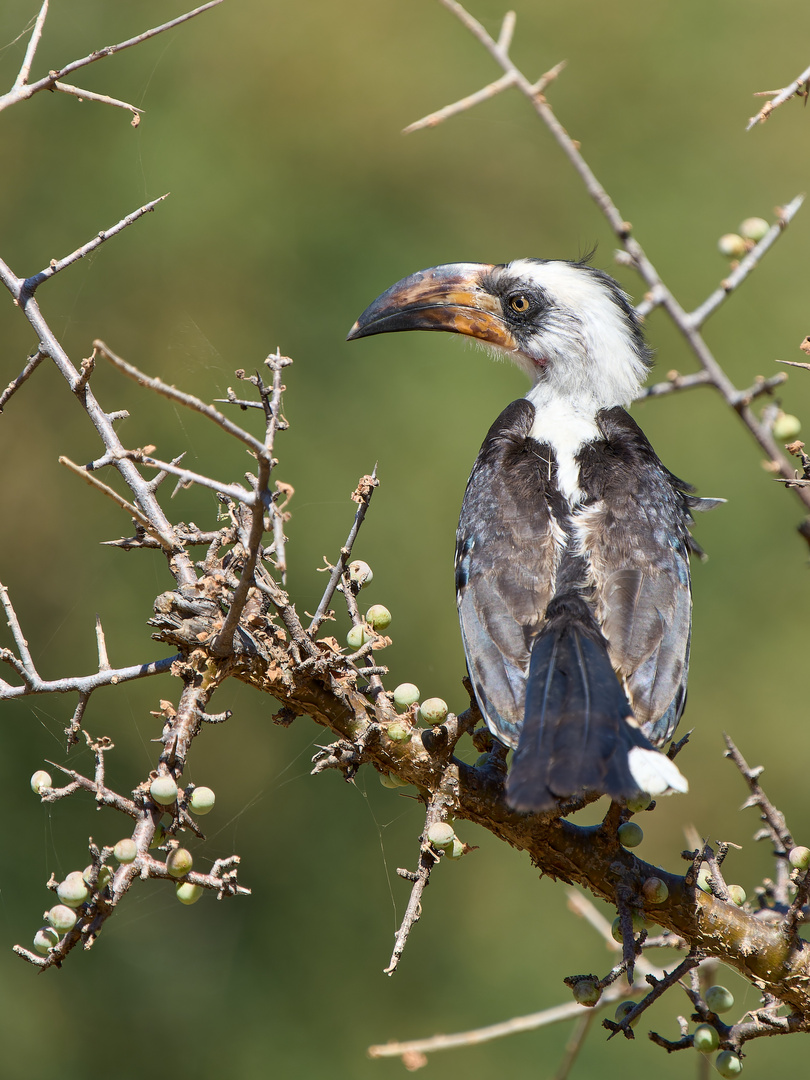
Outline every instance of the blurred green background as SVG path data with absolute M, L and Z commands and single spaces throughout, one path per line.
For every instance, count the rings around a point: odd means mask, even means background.
M 520 375 L 449 335 L 393 335 L 347 346 L 343 337 L 360 311 L 392 282 L 414 270 L 453 260 L 503 261 L 527 255 L 571 258 L 599 244 L 595 264 L 612 270 L 614 244 L 600 216 L 526 102 L 514 91 L 440 127 L 403 138 L 404 125 L 498 77 L 493 62 L 436 0 L 230 0 L 185 27 L 78 73 L 81 86 L 130 100 L 147 110 L 138 131 L 121 111 L 46 92 L 0 116 L 0 254 L 19 275 L 32 274 L 151 198 L 172 192 L 156 212 L 42 289 L 38 300 L 76 363 L 99 337 L 142 368 L 208 399 L 223 396 L 236 368 L 255 369 L 276 346 L 291 356 L 278 477 L 293 484 L 289 583 L 299 610 L 313 610 L 325 580 L 316 568 L 337 553 L 351 523 L 355 480 L 378 462 L 382 483 L 356 549 L 376 573 L 366 597 L 393 610 L 390 687 L 406 679 L 462 708 L 464 699 L 451 570 L 456 517 L 468 471 L 490 421 L 525 388 Z M 89 798 L 42 808 L 27 783 L 46 758 L 65 762 L 62 731 L 75 701 L 45 697 L 3 706 L 0 1042 L 6 1076 L 191 1076 L 383 1078 L 404 1072 L 401 1063 L 366 1059 L 368 1044 L 482 1025 L 566 1001 L 565 974 L 606 971 L 612 961 L 601 941 L 566 910 L 563 886 L 540 880 L 525 858 L 469 825 L 461 832 L 479 851 L 436 872 L 398 975 L 382 975 L 408 894 L 395 868 L 415 864 L 420 808 L 364 771 L 350 787 L 335 773 L 310 778 L 310 757 L 326 734 L 305 719 L 282 731 L 270 723 L 273 703 L 235 684 L 213 702 L 235 714 L 196 745 L 188 778 L 218 790 L 206 842 L 192 845 L 199 866 L 237 850 L 251 899 L 182 908 L 159 882 L 135 889 L 92 951 L 41 977 L 10 953 L 13 942 L 29 943 L 49 902 L 44 881 L 87 864 L 86 836 L 110 844 L 126 831 L 109 811 L 96 818 Z M 727 271 L 715 241 L 749 215 L 767 216 L 807 186 L 807 114 L 793 101 L 752 134 L 743 127 L 761 102 L 751 92 L 783 86 L 807 65 L 808 5 L 794 0 L 773 7 L 751 0 L 679 1 L 518 0 L 514 57 L 533 78 L 564 57 L 570 65 L 550 93 L 559 115 L 684 306 L 695 307 Z M 728 729 L 779 801 L 799 841 L 807 844 L 806 561 L 799 503 L 762 469 L 760 454 L 735 417 L 707 390 L 637 406 L 634 413 L 671 469 L 729 504 L 698 521 L 697 536 L 712 558 L 694 569 L 696 616 L 687 726 L 697 729 L 682 761 L 693 789 L 646 818 L 642 856 L 677 870 L 686 826 L 745 847 L 729 856 L 730 877 L 750 889 L 770 869 L 766 851 L 751 844 L 757 816 L 738 812 L 744 785 L 722 758 L 721 732 Z M 55 371 L 43 365 L 0 417 L 3 482 L 0 567 L 44 676 L 90 672 L 94 663 L 93 615 L 101 613 L 114 665 L 166 655 L 146 627 L 154 595 L 171 584 L 162 557 L 97 546 L 130 530 L 122 513 L 56 465 L 59 453 L 84 462 L 101 452 L 97 438 Z M 709 324 L 707 337 L 738 386 L 775 371 L 808 332 L 805 210 L 750 281 Z M 104 407 L 132 412 L 118 428 L 127 445 L 155 443 L 164 458 L 186 450 L 189 466 L 237 481 L 250 463 L 220 432 L 102 368 L 93 383 Z M 64 0 L 53 5 L 33 76 L 182 12 L 180 4 Z M 91 733 L 112 737 L 111 782 L 128 791 L 152 766 L 159 727 L 148 711 L 178 690 L 167 678 L 98 693 L 85 719 Z M 593 1032 L 572 1075 L 610 1079 L 648 1068 L 664 1079 L 695 1075 L 694 1054 L 665 1055 L 643 1037 L 650 1025 L 673 1039 L 687 1000 L 668 995 L 629 1045 Z M 432 1058 L 425 1076 L 552 1078 L 570 1031 L 562 1026 Z M 6 0 L 0 11 L 0 85 L 10 87 L 20 63 L 34 0 Z M 7 301 L 0 310 L 2 386 L 37 345 L 22 315 Z M 799 1039 L 751 1043 L 746 1075 L 764 1077 L 806 1061 Z M 694 364 L 659 312 L 648 321 L 659 374 Z M 216 505 L 206 492 L 180 492 L 168 512 L 210 528 Z M 810 380 L 796 371 L 780 399 L 810 425 Z M 475 0 L 472 11 L 494 32 L 504 11 L 500 0 Z M 742 1013 L 758 998 L 730 973 Z M 632 294 L 641 288 L 629 271 L 614 271 Z M 89 753 L 77 750 L 70 763 L 89 769 Z

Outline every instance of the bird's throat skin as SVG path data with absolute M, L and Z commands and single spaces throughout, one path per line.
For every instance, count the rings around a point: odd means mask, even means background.
M 456 578 L 460 622 L 468 668 L 478 704 L 494 736 L 517 750 L 507 785 L 507 800 L 514 808 L 530 812 L 553 810 L 560 799 L 594 789 L 621 801 L 642 790 L 657 795 L 689 786 L 674 764 L 656 749 L 671 737 L 684 707 L 691 632 L 691 597 L 689 567 L 691 508 L 708 508 L 665 468 L 625 408 L 636 396 L 651 362 L 633 306 L 614 280 L 585 264 L 523 259 L 508 264 L 452 263 L 416 273 L 395 284 L 368 307 L 350 330 L 349 339 L 412 329 L 441 330 L 470 336 L 506 353 L 533 381 L 526 398 L 509 406 L 494 423 L 473 466 L 462 508 L 457 537 Z

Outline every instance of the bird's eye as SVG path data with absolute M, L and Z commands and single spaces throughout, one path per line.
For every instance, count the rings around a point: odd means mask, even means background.
M 509 298 L 509 305 L 514 312 L 522 314 L 527 312 L 530 307 L 530 303 L 527 297 L 523 294 L 519 294 Z

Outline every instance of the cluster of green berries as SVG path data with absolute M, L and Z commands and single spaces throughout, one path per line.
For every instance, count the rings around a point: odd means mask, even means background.
M 437 726 L 447 718 L 449 711 L 447 703 L 441 697 L 427 698 L 416 711 L 416 720 L 429 726 Z M 419 703 L 420 689 L 414 683 L 402 683 L 395 688 L 392 695 L 395 707 L 401 712 L 406 712 Z M 410 718 L 404 716 L 390 723 L 386 730 L 388 737 L 395 741 L 407 741 L 413 735 L 413 725 Z M 408 786 L 408 782 L 388 773 L 382 773 L 380 778 L 383 786 L 389 788 Z
M 90 899 L 93 865 L 81 872 L 77 871 L 69 873 L 56 889 L 59 902 L 46 913 L 46 924 L 34 936 L 34 948 L 44 955 L 74 928 L 80 916 L 79 909 Z M 160 776 L 151 782 L 149 790 L 150 797 L 159 807 L 170 807 L 176 802 L 179 792 L 176 782 L 170 776 Z M 167 854 L 166 865 L 169 875 L 176 879 L 185 878 L 192 869 L 194 859 L 187 849 L 177 846 Z M 197 815 L 206 815 L 215 806 L 215 793 L 207 786 L 194 787 L 188 801 L 189 809 Z M 118 864 L 131 864 L 138 858 L 138 849 L 135 841 L 129 836 L 118 841 L 111 851 Z M 178 881 L 176 892 L 178 900 L 185 905 L 193 904 L 203 895 L 203 887 L 186 881 Z M 42 769 L 33 774 L 30 782 L 32 790 L 39 795 L 52 787 L 52 777 Z M 95 888 L 101 893 L 112 883 L 113 871 L 103 864 L 96 874 Z M 157 830 L 154 847 L 165 840 L 165 831 L 161 825 Z
M 718 242 L 718 249 L 721 254 L 731 259 L 740 259 L 760 241 L 764 238 L 770 228 L 768 222 L 762 218 L 756 217 L 751 217 L 742 222 L 737 233 L 731 233 L 721 236 Z
M 74 871 L 68 874 L 64 880 L 58 884 L 56 891 L 59 902 L 52 907 L 45 914 L 46 925 L 40 928 L 35 935 L 33 944 L 37 952 L 44 955 L 57 945 L 62 938 L 74 928 L 81 914 L 79 910 L 90 897 L 92 876 L 95 869 L 91 864 L 82 871 Z M 112 879 L 112 872 L 107 866 L 101 866 L 98 870 L 96 878 L 96 887 L 100 893 L 109 885 Z
M 427 839 L 436 850 L 442 851 L 447 858 L 454 860 L 459 859 L 465 852 L 465 847 L 462 841 L 456 836 L 452 822 L 449 820 L 445 822 L 435 822 L 427 829 Z
M 444 722 L 449 713 L 448 705 L 443 699 L 436 697 L 431 697 L 422 702 L 417 711 L 417 720 L 429 726 L 436 726 Z M 396 708 L 401 711 L 406 711 L 419 702 L 420 696 L 420 689 L 414 683 L 402 683 L 395 688 L 392 696 Z
M 374 640 L 379 635 L 388 628 L 392 620 L 391 612 L 381 604 L 375 604 L 368 609 L 364 622 L 352 627 L 347 634 L 347 645 L 354 650 L 359 649 L 362 645 Z M 373 573 L 369 565 L 361 560 L 354 560 L 348 567 L 350 580 L 358 590 L 365 587 L 373 581 Z
M 642 842 L 644 834 L 642 829 L 636 822 L 628 821 L 618 826 L 617 837 L 621 845 L 628 849 L 636 847 Z M 641 812 L 649 808 L 652 802 L 652 798 L 648 793 L 639 791 L 637 794 L 627 799 L 625 803 L 627 810 L 633 814 Z
M 734 1005 L 734 995 L 723 985 L 713 985 L 704 992 L 704 1000 L 708 1009 L 716 1015 L 730 1011 Z M 693 1047 L 699 1052 L 708 1055 L 718 1050 L 720 1039 L 717 1029 L 712 1024 L 702 1023 L 693 1032 Z M 730 1051 L 721 1051 L 715 1059 L 714 1066 L 719 1075 L 727 1080 L 739 1075 L 742 1070 L 742 1062 L 738 1055 Z

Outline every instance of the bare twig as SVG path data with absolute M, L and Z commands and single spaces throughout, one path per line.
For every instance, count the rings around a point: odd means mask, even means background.
M 146 214 L 154 210 L 157 205 L 169 197 L 167 193 L 142 206 L 128 215 L 106 230 L 101 230 L 95 238 L 60 260 L 52 260 L 49 266 L 38 273 L 26 279 L 23 288 L 25 295 L 32 295 L 41 284 L 61 271 L 97 249 L 106 241 L 119 233 Z
M 787 854 L 795 845 L 792 835 L 788 829 L 783 815 L 771 802 L 759 783 L 758 778 L 762 772 L 762 767 L 750 767 L 730 737 L 724 733 L 724 738 L 727 747 L 726 756 L 732 760 L 748 784 L 751 794 L 741 808 L 757 805 L 770 833 L 775 849 L 783 854 Z
M 746 130 L 750 130 L 759 123 L 764 123 L 775 109 L 795 95 L 803 96 L 806 102 L 810 77 L 810 66 L 789 85 L 778 91 L 771 91 L 759 92 L 754 96 L 774 95 L 772 100 L 766 103 L 758 113 L 749 119 Z
M 400 1057 L 409 1053 L 425 1053 L 476 1045 L 522 1032 L 536 1030 L 542 1027 L 583 1016 L 583 1006 L 573 1001 L 546 1010 L 468 1031 L 447 1035 L 439 1035 L 428 1038 L 369 1046 L 368 1055 L 373 1058 Z M 617 989 L 612 988 L 603 997 L 605 1004 L 629 996 L 628 989 L 621 984 L 617 984 Z
M 47 13 L 47 4 L 44 4 L 34 28 L 23 65 L 12 89 L 4 95 L 0 95 L 0 111 L 8 107 L 31 97 L 38 92 L 51 89 L 57 81 L 62 81 L 66 75 L 129 48 L 140 44 L 191 19 L 220 4 L 223 0 L 209 0 L 209 2 L 185 14 L 124 41 L 95 51 L 56 70 L 52 71 L 45 77 L 33 83 L 28 82 L 31 64 L 42 33 L 42 25 Z
M 724 301 L 747 277 L 758 264 L 764 255 L 778 239 L 801 207 L 804 201 L 804 195 L 798 195 L 789 204 L 778 211 L 778 219 L 765 235 L 745 256 L 738 265 L 712 294 L 697 308 L 690 313 L 688 317 L 692 326 L 699 328 Z
M 87 693 L 104 686 L 113 686 L 137 679 L 171 672 L 172 665 L 182 658 L 178 655 L 142 664 L 119 668 L 111 668 L 86 676 L 74 676 L 50 680 L 34 678 L 22 686 L 0 685 L 0 700 L 9 700 L 33 694 L 72 693 Z
M 663 995 L 669 988 L 677 983 L 690 971 L 699 966 L 702 959 L 702 954 L 691 953 L 669 973 L 664 972 L 660 978 L 648 972 L 646 980 L 652 988 L 650 992 L 630 1010 L 620 1021 L 616 1022 L 604 1018 L 603 1026 L 611 1032 L 610 1039 L 620 1032 L 628 1039 L 634 1039 L 634 1034 L 631 1026 L 645 1010 Z
M 20 662 L 30 685 L 38 681 L 39 676 L 29 650 L 28 643 L 23 633 L 15 610 L 11 601 L 7 587 L 0 582 L 0 599 L 17 649 Z
M 431 844 L 428 835 L 431 826 L 442 821 L 448 811 L 452 810 L 452 800 L 442 783 L 434 793 L 428 804 L 423 832 L 420 841 L 420 857 L 417 872 L 413 875 L 407 875 L 414 882 L 403 919 L 397 934 L 394 948 L 389 964 L 383 971 L 390 976 L 395 972 L 402 956 L 411 930 L 421 915 L 421 901 L 423 892 L 429 881 L 431 873 L 440 856 Z
M 376 474 L 376 463 L 371 475 L 361 479 L 355 492 L 352 497 L 358 504 L 353 523 L 346 541 L 340 552 L 336 565 L 332 569 L 326 588 L 308 629 L 309 635 L 314 635 L 323 621 L 334 593 L 347 567 L 354 543 L 367 511 L 374 490 L 379 484 Z
M 136 367 L 114 353 L 101 340 L 96 340 L 93 344 L 98 351 L 121 372 L 142 386 L 152 390 L 210 419 L 228 433 L 243 443 L 258 457 L 266 456 L 265 445 L 251 434 L 231 421 L 221 413 L 195 396 L 179 390 L 167 384 L 157 377 L 148 376 Z
M 36 51 L 40 42 L 45 21 L 48 12 L 49 0 L 44 0 L 36 19 L 25 54 L 23 62 L 12 89 L 17 90 L 27 84 Z
M 482 89 L 454 103 L 432 113 L 410 124 L 403 129 L 403 134 L 409 134 L 422 129 L 436 126 L 443 121 L 482 102 L 487 100 L 513 85 L 515 81 L 514 75 L 509 72 Z
M 163 535 L 154 529 L 147 516 L 140 511 L 136 506 L 118 494 L 115 490 L 104 483 L 85 467 L 78 465 L 65 456 L 59 456 L 59 462 L 90 485 L 100 491 L 113 501 L 158 540 L 165 549 L 172 550 L 175 545 L 174 539 Z
M 682 375 L 677 372 L 671 372 L 665 381 L 661 381 L 643 389 L 639 394 L 636 400 L 643 400 L 653 397 L 658 397 L 678 391 L 694 388 L 700 386 L 711 385 L 710 375 L 704 371 L 686 375 Z
M 255 493 L 238 484 L 226 484 L 207 476 L 181 466 L 155 458 L 139 450 L 130 450 L 121 455 L 146 467 L 160 470 L 164 475 L 168 474 L 179 477 L 180 487 L 193 483 L 214 491 L 226 498 L 252 506 L 256 500 Z M 94 470 L 109 464 L 114 464 L 115 460 L 111 455 L 107 455 L 92 463 Z
M 47 356 L 47 354 L 40 349 L 29 358 L 23 370 L 15 379 L 10 382 L 0 396 L 0 412 L 2 412 L 7 402 L 13 395 L 28 379 Z
M 125 101 L 107 95 L 94 92 L 60 81 L 53 83 L 53 89 L 76 97 L 81 101 L 87 100 L 124 109 L 133 114 L 132 126 L 138 127 L 143 110 Z
M 580 1018 L 566 1044 L 564 1058 L 554 1076 L 554 1080 L 567 1080 L 583 1045 L 591 1029 L 596 1013 L 592 1010 L 585 1012 Z

